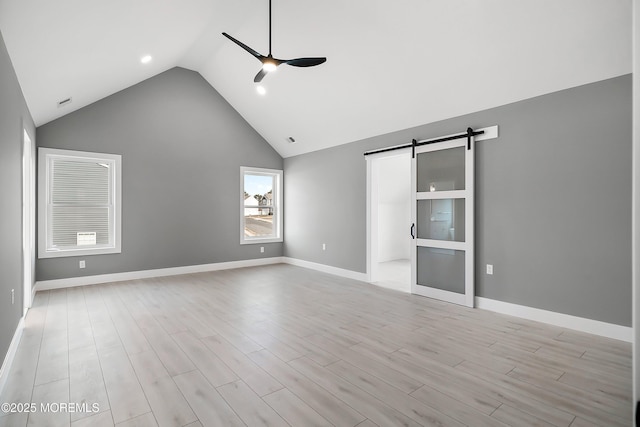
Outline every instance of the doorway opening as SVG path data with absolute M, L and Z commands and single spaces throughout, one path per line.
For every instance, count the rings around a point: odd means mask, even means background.
M 369 281 L 376 285 L 404 292 L 411 293 L 411 250 L 412 246 L 411 229 L 411 152 L 393 152 L 368 157 L 368 179 L 369 189 L 368 193 L 369 225 L 368 265 Z

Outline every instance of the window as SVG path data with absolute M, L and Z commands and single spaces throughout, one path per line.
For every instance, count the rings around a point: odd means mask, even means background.
M 283 172 L 279 170 L 241 167 L 241 203 L 240 207 L 241 213 L 241 244 L 277 242 L 282 242 L 282 216 L 281 212 L 282 194 L 282 180 Z
M 39 208 L 38 213 L 38 257 L 42 258 L 114 253 L 121 253 L 121 156 L 117 155 L 39 148 L 38 163 Z

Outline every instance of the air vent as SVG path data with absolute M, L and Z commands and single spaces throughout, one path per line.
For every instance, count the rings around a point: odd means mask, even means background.
M 68 98 L 67 98 L 58 102 L 57 104 L 58 108 L 65 106 L 71 103 L 72 102 L 72 98 L 70 97 Z
M 287 138 L 287 141 L 292 144 L 297 142 L 296 141 L 292 136 L 291 138 L 291 136 Z

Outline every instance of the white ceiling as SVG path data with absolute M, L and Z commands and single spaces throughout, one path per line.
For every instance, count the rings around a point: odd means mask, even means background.
M 221 35 L 223 30 L 265 55 L 268 50 L 268 0 L 0 0 L 0 27 L 28 105 L 38 126 L 175 66 L 197 70 L 284 158 L 476 111 L 631 72 L 631 0 L 322 0 L 273 0 L 273 53 L 275 57 L 327 56 L 327 63 L 313 68 L 296 68 L 284 65 L 263 80 L 267 95 L 257 95 L 253 78 L 261 66 L 257 60 Z M 143 66 L 139 60 L 145 53 L 154 56 L 151 63 Z M 72 104 L 58 109 L 57 102 L 72 96 Z M 289 135 L 297 139 L 294 145 L 286 141 Z

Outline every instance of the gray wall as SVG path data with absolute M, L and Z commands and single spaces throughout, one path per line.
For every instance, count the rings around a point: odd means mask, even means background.
M 198 73 L 180 68 L 170 70 L 38 128 L 38 146 L 55 148 L 121 154 L 122 158 L 123 197 L 122 204 L 122 254 L 45 259 L 38 259 L 36 266 L 37 281 L 43 280 L 241 260 L 282 255 L 282 243 L 264 244 L 265 252 L 261 254 L 258 245 L 240 245 L 239 216 L 240 166 L 249 166 L 282 169 L 283 160 Z M 86 269 L 79 270 L 79 259 L 86 259 Z
M 627 326 L 631 326 L 631 140 L 632 118 L 631 101 L 632 83 L 631 74 L 471 114 L 372 138 L 325 150 L 285 159 L 285 256 L 311 261 L 360 272 L 366 270 L 366 184 L 364 151 L 463 131 L 469 126 L 476 128 L 498 124 L 500 129 L 500 139 L 478 142 L 476 169 L 476 291 L 478 296 Z M 483 275 L 486 262 L 494 265 L 494 276 Z M 327 251 L 322 251 L 321 242 L 327 242 Z M 320 201 L 322 210 L 312 208 Z
M 23 129 L 27 130 L 33 139 L 35 135 L 35 127 L 25 101 L 1 34 L 0 35 L 0 205 L 0 271 L 0 365 L 4 359 L 22 313 L 23 301 L 22 270 L 22 154 Z M 15 303 L 11 305 L 11 289 L 15 289 Z

